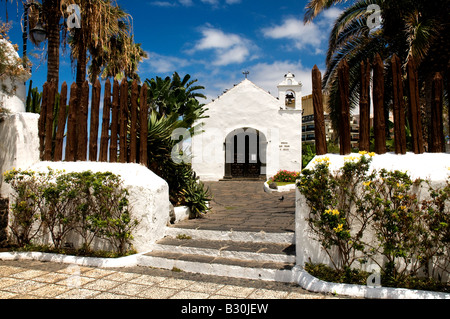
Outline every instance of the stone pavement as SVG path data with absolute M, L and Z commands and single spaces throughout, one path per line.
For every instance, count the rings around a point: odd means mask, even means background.
M 295 228 L 295 191 L 280 193 L 276 192 L 272 193 L 265 193 L 263 187 L 263 182 L 259 181 L 222 181 L 220 182 L 205 182 L 204 184 L 209 187 L 213 196 L 211 204 L 211 211 L 202 218 L 194 220 L 188 220 L 177 224 L 173 227 L 209 230 L 235 231 L 270 232 L 294 232 Z M 280 200 L 281 196 L 285 199 Z
M 0 299 L 195 299 L 199 300 L 210 299 L 334 299 L 339 298 L 331 295 L 310 293 L 294 284 L 237 279 L 225 277 L 210 276 L 144 267 L 135 267 L 119 269 L 104 269 L 55 263 L 32 261 L 0 261 Z

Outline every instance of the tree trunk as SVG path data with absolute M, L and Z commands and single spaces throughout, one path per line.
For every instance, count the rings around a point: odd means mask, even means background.
M 128 118 L 128 83 L 126 79 L 123 79 L 120 86 L 120 100 L 119 123 L 119 144 L 120 150 L 119 148 L 120 153 L 119 162 L 122 163 L 126 163 L 128 160 L 127 130 Z
M 140 98 L 140 117 L 139 115 L 140 121 L 140 153 L 139 160 L 140 158 L 140 163 L 146 166 L 148 165 L 148 153 L 147 155 L 148 149 L 148 111 L 147 96 L 147 92 L 148 88 L 146 83 L 141 87 Z
M 111 128 L 110 151 L 110 162 L 114 163 L 118 161 L 118 133 L 119 123 L 118 125 L 119 120 L 120 102 L 120 87 L 119 82 L 115 80 L 113 84 L 113 95 L 112 110 L 111 114 L 112 114 Z
M 131 91 L 131 106 L 130 141 L 130 163 L 137 163 L 137 117 L 139 92 L 137 80 L 134 80 L 132 84 Z
M 55 142 L 55 150 L 54 161 L 62 161 L 63 146 L 63 142 L 66 125 L 67 113 L 66 104 L 67 106 L 67 94 L 68 88 L 66 82 L 64 82 L 61 87 L 60 102 L 60 107 L 59 111 L 58 120 L 57 130 Z
M 65 160 L 68 162 L 72 162 L 77 161 L 75 157 L 77 146 L 77 124 L 78 104 L 79 106 L 78 97 L 78 93 L 79 89 L 76 83 L 72 83 L 70 90 L 69 109 L 68 123 L 67 132 L 66 151 L 66 155 Z
M 418 76 L 414 61 L 413 59 L 409 59 L 407 67 L 408 81 L 408 85 L 409 117 L 411 131 L 413 151 L 416 154 L 420 154 L 424 153 L 423 135 L 422 124 L 422 119 L 420 107 L 419 102 L 419 97 Z
M 109 79 L 108 79 L 105 84 L 104 100 L 103 107 L 102 130 L 101 136 L 100 151 L 100 162 L 108 162 L 108 152 L 109 130 L 110 123 L 111 101 L 111 83 Z
M 340 127 L 339 131 L 340 139 L 340 155 L 347 155 L 351 153 L 351 145 L 350 122 L 350 115 L 349 76 L 349 67 L 347 61 L 343 60 L 340 64 L 338 69 L 339 83 L 340 107 Z
M 43 2 L 43 9 L 47 19 L 48 46 L 47 69 L 47 82 L 55 82 L 58 89 L 59 85 L 59 70 L 60 48 L 60 25 L 59 25 L 61 17 L 60 4 L 60 0 L 47 0 Z
M 431 132 L 431 139 L 430 152 L 435 153 L 444 152 L 445 145 L 444 141 L 443 120 L 443 78 L 439 72 L 433 77 L 432 88 L 432 99 L 431 122 L 430 130 Z
M 406 151 L 405 112 L 404 102 L 403 95 L 403 85 L 401 68 L 400 64 L 400 60 L 397 55 L 394 54 L 391 60 L 392 69 L 393 87 L 393 102 L 394 124 L 395 153 L 405 155 Z
M 359 140 L 359 151 L 370 151 L 370 106 L 369 102 L 370 100 L 369 96 L 370 92 L 370 64 L 368 60 L 367 62 L 361 61 L 361 78 L 360 101 L 360 117 Z
M 93 162 L 97 161 L 98 155 L 98 141 L 99 119 L 99 113 L 101 93 L 101 85 L 99 80 L 97 79 L 94 84 L 92 93 L 91 112 L 90 134 L 89 139 L 89 161 Z
M 382 155 L 386 153 L 386 129 L 384 113 L 384 68 L 383 61 L 378 53 L 375 58 L 373 69 L 373 81 L 374 91 L 373 95 L 374 103 L 374 124 L 375 146 L 375 153 Z
M 323 104 L 322 83 L 321 74 L 317 66 L 315 65 L 312 71 L 313 99 L 314 116 L 315 128 L 315 132 L 316 154 L 319 155 L 323 155 L 327 153 L 327 149 L 325 128 L 324 115 Z

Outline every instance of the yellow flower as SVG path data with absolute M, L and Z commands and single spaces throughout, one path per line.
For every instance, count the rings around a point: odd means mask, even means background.
M 330 215 L 337 216 L 341 213 L 336 209 L 333 210 L 329 209 L 330 210 L 326 210 L 325 213 Z
M 360 151 L 359 153 L 360 155 L 364 155 L 368 154 L 367 151 Z
M 366 181 L 368 182 L 363 182 L 363 185 L 367 187 L 371 185 L 371 181 Z
M 375 156 L 377 154 L 374 152 L 370 152 L 368 155 L 371 157 Z
M 343 229 L 343 224 L 339 224 L 338 227 L 334 228 L 333 230 L 337 233 L 341 232 Z
M 405 206 L 400 206 L 401 211 L 402 210 L 406 210 L 408 208 Z
M 404 196 L 402 195 L 398 195 L 397 198 L 401 200 L 401 198 L 402 200 Z

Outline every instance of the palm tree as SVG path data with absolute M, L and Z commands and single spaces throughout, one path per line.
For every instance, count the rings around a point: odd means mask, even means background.
M 125 24 L 129 24 L 131 16 L 124 11 L 116 4 L 114 0 L 75 0 L 81 9 L 81 28 L 74 28 L 71 33 L 71 38 L 69 42 L 71 46 L 72 62 L 76 62 L 76 82 L 80 85 L 86 80 L 88 60 L 89 59 L 88 52 L 92 61 L 94 61 L 94 65 L 91 70 L 92 73 L 91 80 L 100 73 L 100 69 L 110 63 L 126 67 L 132 58 L 136 58 L 135 62 L 140 60 L 133 55 L 138 47 L 131 41 L 132 37 L 129 33 L 129 27 L 124 27 Z M 110 40 L 115 37 L 122 40 L 122 48 L 121 53 L 119 57 L 113 46 L 118 42 Z M 121 63 L 116 62 L 121 59 Z M 117 68 L 111 68 L 115 71 Z
M 391 57 L 395 54 L 405 63 L 412 57 L 419 66 L 420 84 L 430 91 L 430 78 L 438 71 L 446 71 L 445 77 L 449 79 L 450 41 L 446 35 L 450 33 L 450 8 L 447 0 L 439 0 L 431 2 L 423 0 L 360 0 L 356 1 L 336 0 L 312 0 L 307 4 L 304 19 L 305 23 L 312 21 L 319 13 L 334 5 L 346 2 L 351 2 L 335 22 L 329 38 L 329 46 L 326 59 L 326 71 L 323 81 L 324 89 L 330 93 L 330 102 L 331 116 L 336 127 L 339 110 L 339 99 L 337 87 L 337 67 L 342 60 L 346 59 L 350 67 L 350 91 L 352 106 L 356 106 L 359 99 L 359 69 L 361 61 L 371 61 L 378 52 L 384 60 L 385 65 L 389 66 Z M 369 17 L 372 12 L 367 10 L 371 4 L 380 6 L 382 18 L 380 27 L 371 30 L 367 23 Z M 389 96 L 385 102 L 386 114 L 388 114 L 389 104 Z M 389 74 L 386 78 L 386 85 L 391 85 Z M 430 99 L 426 105 L 431 104 Z
M 91 47 L 89 50 L 91 54 L 91 62 L 88 71 L 90 83 L 92 83 L 101 75 L 102 78 L 114 77 L 116 80 L 121 81 L 124 77 L 127 78 L 140 80 L 140 79 L 137 73 L 139 63 L 144 59 L 148 57 L 147 53 L 143 50 L 140 43 L 134 43 L 134 37 L 130 33 L 130 25 L 119 21 L 119 33 L 110 37 L 111 48 L 96 46 L 98 47 Z
M 174 72 L 172 78 L 168 77 L 164 79 L 157 77 L 151 79 L 147 79 L 146 82 L 149 88 L 148 100 L 153 110 L 157 111 L 160 117 L 163 117 L 175 113 L 180 117 L 184 123 L 185 127 L 191 127 L 195 121 L 202 118 L 205 111 L 204 104 L 199 103 L 198 98 L 206 99 L 206 96 L 198 91 L 205 88 L 202 86 L 194 85 L 198 80 L 191 80 L 191 76 L 188 74 L 181 78 L 177 72 Z
M 61 0 L 42 0 L 41 3 L 34 1 L 24 0 L 20 2 L 24 5 L 23 6 L 25 15 L 24 16 L 24 51 L 26 51 L 27 44 L 27 40 L 30 40 L 35 46 L 39 46 L 39 44 L 33 36 L 33 32 L 29 32 L 36 26 L 38 22 L 41 22 L 46 32 L 48 41 L 47 60 L 47 81 L 49 82 L 54 81 L 58 87 L 59 81 L 59 73 L 60 45 L 61 39 L 60 32 L 62 28 L 61 20 L 62 16 L 61 9 L 60 11 Z M 23 58 L 27 61 L 27 56 Z M 10 0 L 11 4 L 14 0 Z M 5 0 L 6 3 L 9 0 Z
M 59 84 L 60 46 L 61 37 L 60 36 L 61 26 L 60 22 L 62 17 L 62 14 L 60 8 L 60 0 L 42 0 L 42 16 L 46 27 L 48 43 L 47 58 L 47 81 L 56 83 L 57 88 Z

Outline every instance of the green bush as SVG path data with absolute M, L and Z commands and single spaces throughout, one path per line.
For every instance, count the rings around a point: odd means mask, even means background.
M 40 234 L 47 231 L 50 235 L 55 250 L 62 249 L 69 233 L 74 232 L 79 234 L 82 239 L 82 249 L 88 253 L 91 249 L 91 245 L 94 240 L 99 238 L 107 240 L 118 255 L 123 255 L 131 248 L 132 232 L 139 222 L 132 219 L 129 211 L 128 192 L 122 185 L 121 178 L 109 172 L 103 173 L 84 172 L 66 173 L 49 169 L 48 174 L 14 170 L 5 173 L 5 181 L 10 184 L 16 193 L 12 207 L 12 215 L 13 219 L 11 229 L 15 242 L 20 248 L 29 245 Z
M 380 266 L 384 285 L 389 286 L 396 286 L 400 283 L 411 282 L 411 277 L 418 278 L 445 280 L 450 262 L 449 254 L 450 232 L 450 178 L 442 189 L 433 189 L 429 181 L 417 180 L 413 181 L 407 174 L 399 171 L 369 170 L 372 153 L 361 152 L 361 157 L 346 157 L 344 166 L 338 171 L 331 173 L 329 169 L 329 158 L 317 159 L 313 168 L 303 171 L 297 184 L 300 191 L 306 198 L 310 211 L 307 221 L 310 229 L 329 257 L 335 269 L 342 273 L 355 268 L 357 262 L 365 263 L 371 260 Z M 429 196 L 419 200 L 419 192 L 426 196 L 428 191 Z M 366 236 L 369 232 L 373 237 Z

